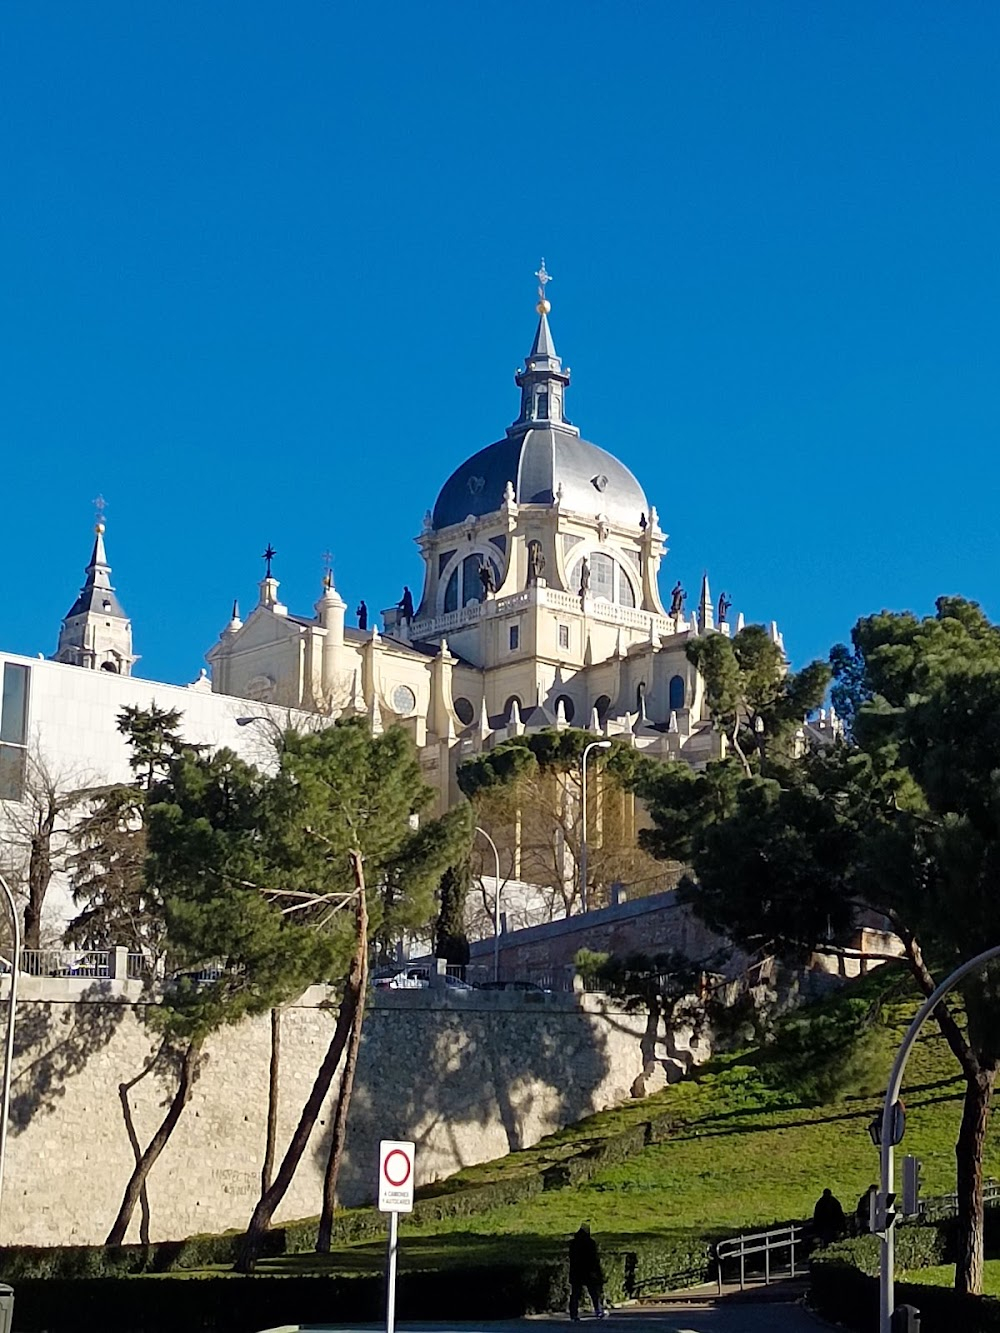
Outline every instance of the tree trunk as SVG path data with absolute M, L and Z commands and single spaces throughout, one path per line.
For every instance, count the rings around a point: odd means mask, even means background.
M 188 1045 L 182 1060 L 178 1087 L 163 1120 L 137 1162 L 125 1191 L 118 1215 L 105 1241 L 106 1246 L 117 1246 L 124 1243 L 126 1233 L 149 1173 L 168 1141 L 190 1096 L 197 1073 L 197 1065 L 202 1043 L 199 1038 Z
M 306 1147 L 348 1040 L 355 1017 L 356 999 L 349 973 L 332 1038 L 302 1111 L 300 1118 L 274 1180 L 258 1201 L 240 1246 L 234 1266 L 235 1271 L 246 1273 L 251 1272 L 274 1213 L 285 1195 Z M 359 941 L 364 941 L 363 948 L 367 949 L 367 910 L 360 852 L 351 852 L 358 892 L 357 915 Z M 352 960 L 351 973 L 356 963 Z
M 270 1010 L 271 1034 L 271 1045 L 269 1069 L 268 1098 L 265 1150 L 261 1173 L 261 1193 L 265 1194 L 271 1184 L 276 1144 L 279 1085 L 281 1025 L 281 1012 L 277 1007 Z
M 981 1295 L 983 1276 L 983 1155 L 996 1069 L 983 1069 L 976 1078 L 967 1080 L 960 1131 L 956 1146 L 958 1222 L 958 1247 L 955 1275 L 955 1289 L 966 1294 Z
M 122 1107 L 124 1122 L 136 1165 L 141 1161 L 142 1151 L 133 1121 L 129 1099 L 129 1092 L 156 1067 L 157 1059 L 153 1059 L 141 1073 L 128 1082 L 119 1085 L 119 1096 Z M 140 1215 L 140 1244 L 148 1246 L 150 1242 L 149 1227 L 150 1215 L 147 1185 L 145 1179 L 142 1184 L 139 1197 Z
M 345 1149 L 347 1124 L 360 1045 L 367 993 L 368 979 L 366 932 L 360 911 L 358 917 L 358 937 L 349 984 L 354 989 L 356 1006 L 338 1096 L 324 1181 L 322 1210 L 318 1231 L 316 1249 L 318 1253 L 329 1253 L 332 1239 L 336 1189 Z
M 28 896 L 23 915 L 24 927 L 23 947 L 35 950 L 41 947 L 41 924 L 43 904 L 52 876 L 51 842 L 54 825 L 54 816 L 40 821 L 40 827 L 32 837 L 27 879 Z

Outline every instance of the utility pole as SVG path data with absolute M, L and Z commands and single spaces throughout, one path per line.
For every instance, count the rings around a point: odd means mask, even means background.
M 611 749 L 611 740 L 602 740 L 588 743 L 584 748 L 581 760 L 582 782 L 582 828 L 580 858 L 580 888 L 581 910 L 585 913 L 588 909 L 587 875 L 587 760 L 590 752 L 596 749 Z

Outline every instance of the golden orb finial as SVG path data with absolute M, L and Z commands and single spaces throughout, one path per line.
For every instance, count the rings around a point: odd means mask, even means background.
M 540 300 L 536 306 L 536 310 L 539 315 L 547 315 L 551 310 L 551 304 L 548 300 L 544 298 Z

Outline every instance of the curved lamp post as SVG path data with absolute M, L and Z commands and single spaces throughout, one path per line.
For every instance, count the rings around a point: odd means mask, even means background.
M 580 856 L 580 888 L 581 908 L 584 913 L 588 910 L 587 879 L 587 760 L 590 752 L 596 749 L 611 749 L 611 740 L 601 740 L 588 743 L 584 748 L 581 759 L 582 783 L 582 832 Z
M 915 1016 L 900 1045 L 890 1075 L 882 1112 L 880 1155 L 880 1194 L 878 1203 L 883 1222 L 888 1205 L 888 1196 L 893 1190 L 893 1141 L 897 1103 L 909 1054 L 924 1023 L 940 1002 L 964 977 L 1000 956 L 1000 946 L 994 946 L 977 955 L 953 971 L 927 998 Z M 880 1333 L 891 1333 L 894 1305 L 894 1235 L 892 1226 L 885 1226 L 881 1236 L 880 1277 Z
M 489 844 L 493 852 L 495 865 L 494 922 L 494 981 L 499 980 L 500 905 L 500 868 L 498 851 L 494 840 L 483 828 L 476 826 L 474 831 L 482 836 Z
M 0 1090 L 0 1209 L 2 1209 L 2 1200 L 9 1116 L 10 1090 L 13 1063 L 18 979 L 19 975 L 21 944 L 21 930 L 20 921 L 12 892 L 5 878 L 0 874 L 0 886 L 10 914 L 13 936 L 13 950 L 8 1007 L 4 1070 L 2 1086 Z

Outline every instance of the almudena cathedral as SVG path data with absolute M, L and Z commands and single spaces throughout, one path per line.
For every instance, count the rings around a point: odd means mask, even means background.
M 498 440 L 474 452 L 447 478 L 423 521 L 418 543 L 424 565 L 422 593 L 382 612 L 382 626 L 345 625 L 346 603 L 328 575 L 311 614 L 297 614 L 284 604 L 268 557 L 257 604 L 243 620 L 237 609 L 206 656 L 211 672 L 182 688 L 134 676 L 133 627 L 113 587 L 103 524 L 99 520 L 83 586 L 63 621 L 55 653 L 46 661 L 2 653 L 3 691 L 0 719 L 0 797 L 7 815 L 23 797 L 33 755 L 66 786 L 127 779 L 127 753 L 115 721 L 125 704 L 179 709 L 186 738 L 260 759 L 261 735 L 237 721 L 268 710 L 283 722 L 301 713 L 331 717 L 363 713 L 375 731 L 399 723 L 412 732 L 441 809 L 459 799 L 455 769 L 469 755 L 527 731 L 573 725 L 603 736 L 624 736 L 644 751 L 701 764 L 717 753 L 720 742 L 705 715 L 702 682 L 685 654 L 691 636 L 738 631 L 743 617 L 730 624 L 727 598 L 713 606 L 706 577 L 695 610 L 687 611 L 679 584 L 667 606 L 658 587 L 666 535 L 640 483 L 623 462 L 585 438 L 567 415 L 570 376 L 557 353 L 550 326 L 542 264 L 534 340 L 515 381 L 519 395 L 517 415 Z M 53 890 L 50 911 L 67 913 L 69 902 Z

